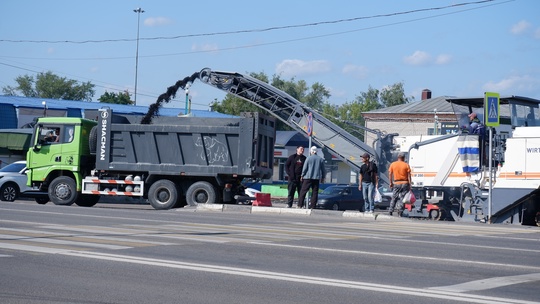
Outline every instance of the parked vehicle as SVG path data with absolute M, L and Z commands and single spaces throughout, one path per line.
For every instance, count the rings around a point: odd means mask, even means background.
M 244 178 L 265 179 L 272 178 L 273 152 L 275 137 L 275 120 L 258 113 L 245 113 L 239 118 L 209 118 L 185 117 L 160 121 L 156 119 L 152 124 L 132 124 L 121 116 L 114 116 L 111 109 L 101 109 L 97 121 L 71 117 L 50 117 L 40 118 L 35 126 L 32 147 L 27 153 L 28 169 L 28 182 L 38 192 L 46 194 L 55 205 L 69 205 L 76 204 L 83 207 L 90 207 L 96 204 L 101 196 L 129 196 L 146 198 L 155 209 L 167 209 L 188 205 L 235 202 L 234 197 Z M 59 139 L 49 143 L 46 137 L 51 131 Z
M 362 192 L 358 189 L 358 185 L 337 185 L 327 187 L 323 192 L 319 194 L 316 209 L 341 210 L 356 210 L 363 211 L 364 207 L 364 200 L 362 194 Z
M 386 210 L 389 208 L 392 198 L 393 194 L 392 189 L 382 186 L 380 188 L 379 186 L 379 191 L 382 197 L 382 201 L 380 202 L 375 202 L 374 204 L 374 208 L 377 209 L 382 210 Z
M 26 184 L 27 183 L 26 166 L 26 161 L 17 161 L 1 169 L 0 170 L 0 200 L 5 201 L 9 201 L 11 202 L 19 198 L 20 194 L 25 191 L 29 189 Z

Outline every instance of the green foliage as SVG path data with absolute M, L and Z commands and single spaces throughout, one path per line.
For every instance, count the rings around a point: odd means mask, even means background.
M 383 89 L 380 93 L 380 99 L 384 106 L 387 107 L 408 103 L 414 100 L 413 96 L 409 98 L 405 96 L 404 90 L 404 86 L 402 82 L 400 82 Z
M 106 91 L 105 93 L 98 98 L 98 101 L 102 103 L 120 104 L 127 105 L 132 105 L 134 102 L 130 99 L 130 95 L 128 91 L 127 90 L 121 93 L 113 93 L 115 92 L 110 93 Z
M 87 101 L 91 101 L 95 93 L 94 85 L 89 82 L 79 84 L 76 80 L 68 79 L 64 77 L 60 77 L 49 71 L 45 73 L 40 73 L 35 77 L 27 75 L 20 76 L 15 79 L 17 86 L 15 87 L 8 86 L 3 88 L 4 94 L 8 95 L 17 96 L 19 93 L 27 97 L 33 97 L 70 100 Z

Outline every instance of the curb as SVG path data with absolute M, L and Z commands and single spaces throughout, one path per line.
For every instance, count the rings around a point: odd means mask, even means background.
M 358 218 L 378 220 L 395 220 L 397 218 L 381 213 L 365 213 L 357 211 L 338 211 L 318 209 L 302 209 L 274 207 L 253 206 L 247 205 L 210 204 L 200 204 L 190 209 L 196 212 L 234 212 L 258 214 L 267 214 L 290 215 L 310 216 L 331 217 Z

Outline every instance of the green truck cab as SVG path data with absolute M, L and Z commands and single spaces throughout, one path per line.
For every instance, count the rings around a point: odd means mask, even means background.
M 89 145 L 89 138 L 92 127 L 96 126 L 97 122 L 88 119 L 65 117 L 46 117 L 39 119 L 35 127 L 30 148 L 27 153 L 27 178 L 27 184 L 41 194 L 42 200 L 47 195 L 56 205 L 70 205 L 74 203 L 79 204 L 78 196 L 81 191 L 81 181 L 95 165 L 95 156 L 91 155 Z M 96 196 L 91 200 L 86 199 L 80 204 L 87 204 L 97 200 L 100 196 Z

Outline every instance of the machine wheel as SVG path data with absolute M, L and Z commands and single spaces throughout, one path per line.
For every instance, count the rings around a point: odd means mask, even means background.
M 0 200 L 5 201 L 13 202 L 19 195 L 19 189 L 17 185 L 13 183 L 6 183 L 0 188 L 0 192 L 1 196 L 0 195 Z
M 440 220 L 441 216 L 441 211 L 438 209 L 433 209 L 429 211 L 429 218 L 433 220 Z
M 335 202 L 332 206 L 332 210 L 337 211 L 339 210 L 339 205 L 336 203 Z
M 100 199 L 100 196 L 98 195 L 94 195 L 84 194 L 79 197 L 79 199 L 75 202 L 78 206 L 83 207 L 91 207 L 98 203 Z
M 47 204 L 49 202 L 49 198 L 47 197 L 36 197 L 35 199 L 36 203 L 43 205 L 43 204 Z
M 193 184 L 189 187 L 187 191 L 186 196 L 187 203 L 191 206 L 195 206 L 198 204 L 212 204 L 216 203 L 217 196 L 216 191 L 213 185 L 207 182 L 200 181 L 202 182 L 197 182 Z
M 61 176 L 54 179 L 51 183 L 48 188 L 48 192 L 50 200 L 56 205 L 64 205 L 69 206 L 76 202 L 79 195 L 76 189 L 76 185 L 75 180 L 70 177 L 65 176 Z
M 178 191 L 176 185 L 171 181 L 166 179 L 162 179 L 155 182 L 151 185 L 148 191 L 148 199 L 153 208 L 159 210 L 165 210 L 173 208 L 176 204 L 178 200 Z

